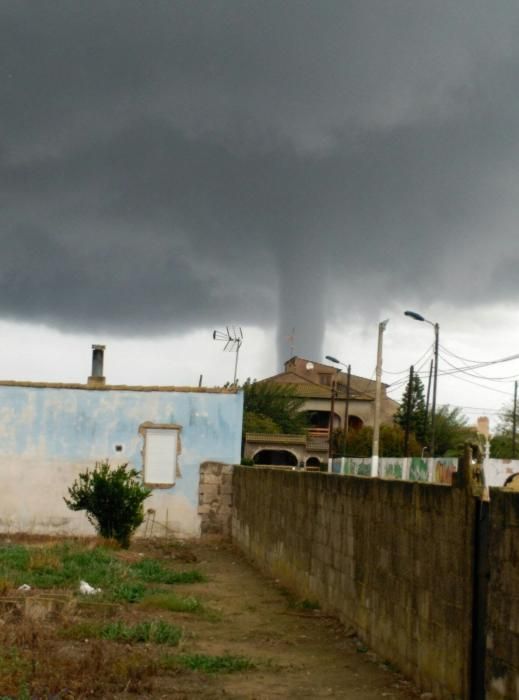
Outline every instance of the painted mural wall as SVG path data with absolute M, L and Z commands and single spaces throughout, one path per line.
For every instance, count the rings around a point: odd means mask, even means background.
M 452 484 L 452 475 L 457 470 L 458 462 L 457 458 L 434 458 L 424 459 L 417 457 L 411 458 L 379 458 L 378 476 L 382 478 L 448 484 Z M 332 461 L 332 472 L 338 474 L 365 476 L 371 476 L 371 458 L 337 458 Z
M 189 391 L 133 390 L 37 387 L 18 385 L 0 385 L 0 532 L 18 532 L 84 535 L 94 533 L 85 515 L 69 511 L 62 500 L 78 473 L 108 458 L 112 464 L 128 463 L 140 471 L 143 467 L 143 437 L 138 428 L 145 422 L 180 425 L 180 449 L 176 482 L 171 488 L 156 488 L 144 506 L 151 511 L 143 527 L 157 536 L 169 531 L 181 536 L 197 536 L 200 532 L 200 517 L 198 513 L 199 468 L 204 461 L 235 463 L 240 462 L 243 394 Z

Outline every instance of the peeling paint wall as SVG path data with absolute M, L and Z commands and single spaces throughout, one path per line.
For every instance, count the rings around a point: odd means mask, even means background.
M 62 388 L 0 385 L 0 531 L 80 535 L 93 533 L 93 529 L 84 514 L 70 511 L 62 500 L 78 473 L 107 458 L 114 465 L 127 462 L 140 471 L 143 467 L 142 454 L 143 439 L 138 427 L 145 422 L 180 424 L 181 452 L 178 459 L 180 476 L 172 488 L 155 490 L 144 506 L 155 511 L 146 523 L 148 534 L 160 535 L 170 531 L 182 536 L 197 536 L 200 532 L 200 517 L 198 512 L 199 467 L 203 461 L 237 463 L 240 459 L 243 401 L 242 394 L 227 393 L 126 390 L 86 390 L 78 388 Z

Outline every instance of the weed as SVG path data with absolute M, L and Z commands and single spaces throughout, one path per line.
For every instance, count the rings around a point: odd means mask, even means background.
M 176 572 L 172 572 L 172 577 L 169 583 L 182 584 L 187 584 L 203 582 L 207 580 L 203 574 L 197 570 L 189 570 L 191 571 Z
M 289 607 L 301 610 L 320 610 L 320 605 L 318 601 L 304 598 L 305 599 L 297 599 L 294 595 L 290 590 L 283 586 L 279 586 L 278 590 L 286 599 Z
M 206 580 L 204 576 L 199 571 L 195 570 L 180 572 L 175 572 L 163 566 L 158 560 L 152 559 L 145 559 L 129 566 L 130 570 L 140 579 L 147 582 L 169 584 L 202 582 Z
M 129 643 L 142 643 L 149 642 L 162 645 L 177 646 L 183 633 L 179 627 L 163 621 L 141 622 L 134 625 L 127 625 L 122 622 L 118 621 L 104 624 L 88 623 L 81 623 L 64 630 L 63 634 L 66 638 L 79 639 L 98 638 L 113 641 Z
M 201 602 L 196 598 L 192 596 L 184 597 L 171 593 L 155 593 L 145 597 L 142 603 L 143 607 L 166 610 L 174 612 L 197 613 L 202 613 L 205 609 Z
M 138 582 L 132 582 L 122 581 L 115 584 L 107 595 L 108 598 L 115 601 L 122 601 L 130 603 L 135 603 L 140 601 L 146 593 L 146 587 L 142 584 Z
M 62 569 L 62 562 L 55 550 L 42 548 L 33 550 L 30 554 L 28 564 L 28 571 L 56 571 Z
M 10 589 L 14 587 L 14 583 L 13 583 L 12 579 L 8 578 L 0 577 L 0 595 L 5 595 Z
M 166 669 L 172 669 L 180 667 L 209 674 L 216 673 L 230 673 L 251 670 L 256 668 L 256 664 L 251 660 L 246 657 L 227 654 L 218 656 L 203 654 L 185 654 L 174 657 L 163 657 L 160 666 Z

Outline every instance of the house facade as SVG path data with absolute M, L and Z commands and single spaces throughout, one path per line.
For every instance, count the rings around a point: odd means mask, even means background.
M 94 349 L 93 375 L 86 384 L 65 384 L 0 381 L 0 532 L 24 532 L 37 534 L 80 535 L 94 534 L 84 512 L 71 512 L 62 500 L 79 473 L 95 466 L 96 462 L 108 460 L 113 465 L 127 463 L 142 473 L 144 482 L 152 489 L 152 496 L 145 502 L 147 534 L 162 535 L 169 533 L 185 537 L 200 535 L 199 492 L 200 463 L 207 461 L 236 463 L 240 460 L 243 405 L 243 395 L 232 389 L 220 389 L 147 386 L 115 386 L 106 384 L 99 365 L 99 350 Z
M 305 400 L 300 410 L 307 414 L 309 427 L 306 434 L 298 436 L 257 434 L 247 433 L 245 437 L 244 456 L 259 464 L 286 464 L 294 466 L 316 466 L 327 459 L 328 453 L 330 418 L 333 414 L 333 430 L 345 430 L 347 415 L 348 432 L 366 426 L 373 426 L 375 401 L 375 380 L 351 374 L 349 392 L 347 385 L 347 374 L 334 366 L 309 360 L 295 356 L 285 362 L 283 372 L 260 381 L 291 385 L 298 396 Z M 381 422 L 391 422 L 398 407 L 398 403 L 387 396 L 387 384 L 381 384 Z

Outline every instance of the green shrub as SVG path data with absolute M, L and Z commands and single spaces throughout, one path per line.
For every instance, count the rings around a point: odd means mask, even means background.
M 116 539 L 124 549 L 129 546 L 131 536 L 144 519 L 143 503 L 152 492 L 143 486 L 138 472 L 124 464 L 112 469 L 108 462 L 96 464 L 94 470 L 83 472 L 68 490 L 70 498 L 63 498 L 70 509 L 76 511 L 86 510 L 88 519 L 102 537 Z

